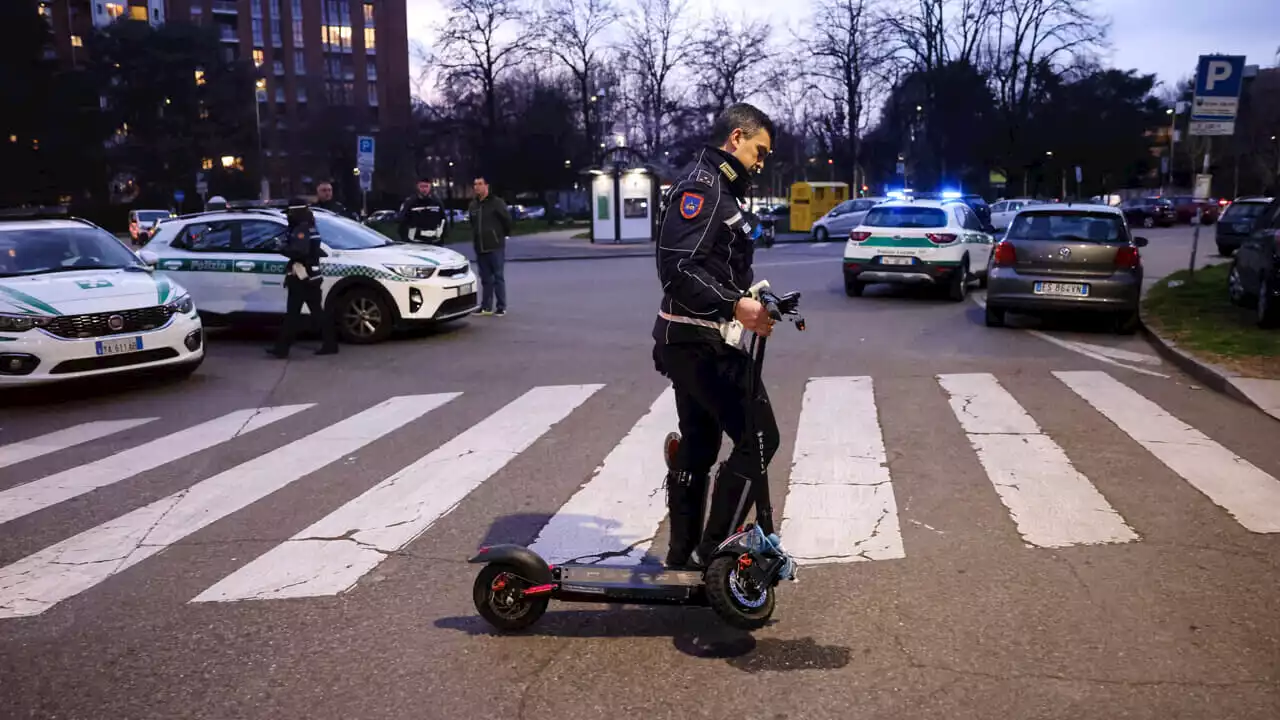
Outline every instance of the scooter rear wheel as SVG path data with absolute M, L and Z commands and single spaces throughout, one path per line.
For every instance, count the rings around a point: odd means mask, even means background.
M 515 564 L 496 562 L 484 566 L 478 574 L 473 586 L 473 601 L 479 614 L 494 627 L 504 631 L 517 631 L 529 627 L 545 613 L 549 603 L 549 597 L 523 598 L 518 597 L 519 591 L 532 586 L 530 582 L 519 575 L 519 569 Z
M 742 630 L 755 630 L 765 626 L 773 614 L 776 604 L 775 588 L 771 587 L 760 588 L 743 572 L 738 571 L 739 557 L 726 555 L 715 558 L 705 571 L 705 585 L 708 601 L 712 608 L 727 624 Z

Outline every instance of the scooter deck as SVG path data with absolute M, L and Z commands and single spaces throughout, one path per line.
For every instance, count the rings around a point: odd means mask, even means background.
M 559 586 L 554 594 L 560 600 L 608 603 L 631 602 L 646 604 L 660 603 L 669 604 L 701 604 L 704 600 L 703 576 L 701 572 L 692 570 L 675 570 L 652 566 L 559 565 L 554 570 Z

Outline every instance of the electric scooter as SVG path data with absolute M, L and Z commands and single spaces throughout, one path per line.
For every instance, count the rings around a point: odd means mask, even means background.
M 776 587 L 782 579 L 796 581 L 795 562 L 782 548 L 777 535 L 766 535 L 755 522 L 741 525 L 711 553 L 704 571 L 600 564 L 575 564 L 551 565 L 529 548 L 511 543 L 481 547 L 468 563 L 484 564 L 473 585 L 473 601 L 479 614 L 498 630 L 517 631 L 529 627 L 544 615 L 550 601 L 616 604 L 680 605 L 710 607 L 728 624 L 742 630 L 758 630 L 770 620 L 776 605 Z M 799 292 L 775 296 L 765 280 L 752 287 L 751 294 L 763 304 L 775 321 L 792 314 L 798 331 L 806 327 L 798 312 Z M 753 360 L 747 383 L 747 401 L 752 403 L 762 368 L 766 338 L 751 334 L 747 350 Z M 762 467 L 760 477 L 746 486 L 741 507 L 752 499 L 758 507 L 767 507 L 768 479 Z M 672 467 L 680 438 L 677 433 L 668 434 L 663 446 L 668 468 Z M 734 322 L 721 329 L 727 343 L 741 346 L 742 325 Z M 752 413 L 747 413 L 749 436 Z

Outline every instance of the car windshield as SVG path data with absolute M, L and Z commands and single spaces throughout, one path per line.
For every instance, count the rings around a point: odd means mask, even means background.
M 315 216 L 317 228 L 323 242 L 331 248 L 346 250 L 356 250 L 390 246 L 394 243 L 390 238 L 355 221 L 327 214 L 316 212 Z
M 138 211 L 137 214 L 138 221 L 143 224 L 150 224 L 159 219 L 169 218 L 170 213 L 166 211 Z
M 1222 216 L 1221 220 L 1226 222 L 1251 220 L 1261 215 L 1268 206 L 1266 203 L 1257 202 L 1241 203 L 1237 202 L 1230 205 Z
M 869 210 L 863 221 L 863 225 L 877 227 L 908 228 L 929 228 L 944 227 L 948 224 L 947 215 L 942 209 L 929 207 L 899 206 L 875 207 Z
M 100 269 L 134 269 L 146 272 L 146 266 L 116 238 L 102 230 L 90 227 L 56 227 L 0 230 L 0 278 L 54 272 Z
M 1083 211 L 1024 211 L 1018 215 L 1006 235 L 1006 239 L 1110 243 L 1127 242 L 1128 238 L 1121 217 L 1115 214 Z

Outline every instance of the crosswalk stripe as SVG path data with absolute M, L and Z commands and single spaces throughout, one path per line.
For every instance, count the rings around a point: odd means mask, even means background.
M 89 422 L 60 430 L 37 437 L 0 446 L 0 468 L 26 461 L 60 451 L 149 423 L 159 419 L 155 417 L 144 418 Z
M 36 615 L 158 553 L 174 543 L 411 422 L 460 395 L 456 393 L 394 397 L 346 419 L 141 508 L 48 547 L 0 569 L 0 618 Z
M 1056 377 L 1173 471 L 1230 514 L 1245 528 L 1256 533 L 1280 533 L 1280 481 L 1175 417 L 1156 404 L 1106 373 L 1094 371 L 1059 371 L 1053 373 Z
M 124 480 L 274 423 L 313 406 L 313 404 L 292 405 L 238 410 L 214 419 L 120 452 L 94 462 L 79 466 L 0 492 L 0 525 L 92 491 Z
M 666 472 L 662 441 L 678 425 L 673 391 L 669 386 L 655 401 L 647 412 L 608 455 L 595 473 L 546 524 L 530 548 L 552 564 L 574 560 L 591 562 L 603 559 L 609 564 L 636 565 L 642 561 L 667 513 L 666 498 L 662 488 Z
M 192 602 L 276 599 L 333 595 L 346 591 L 387 557 L 409 545 L 471 493 L 604 386 L 590 385 L 536 387 L 456 437 L 230 575 L 195 597 Z
M 1007 507 L 1025 544 L 1040 547 L 1065 547 L 1074 545 L 1130 542 L 1140 539 L 1088 479 L 1076 470 L 1063 450 L 1041 430 L 1034 420 L 990 373 L 938 375 L 938 382 L 950 396 L 950 404 L 1003 504 Z
M 780 533 L 784 546 L 799 564 L 812 564 L 905 558 L 897 507 L 870 377 L 826 377 L 810 379 L 805 389 Z

